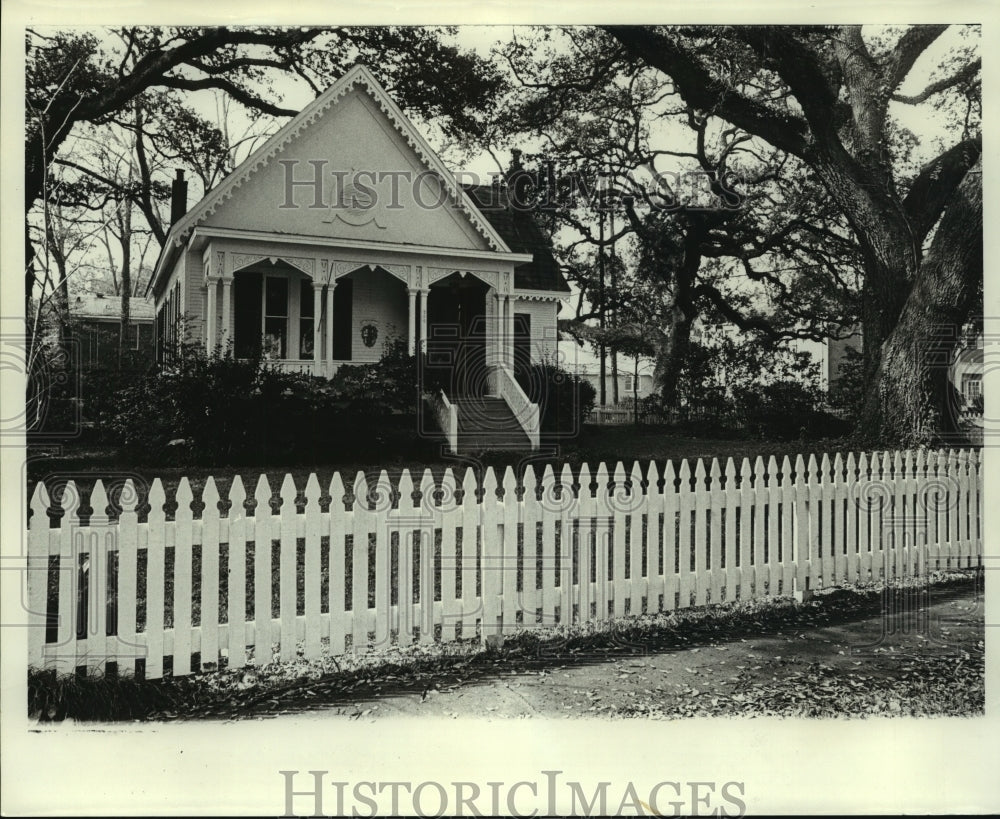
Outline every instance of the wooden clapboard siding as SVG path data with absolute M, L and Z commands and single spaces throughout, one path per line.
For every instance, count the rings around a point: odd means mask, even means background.
M 920 575 L 936 569 L 982 565 L 982 476 L 978 452 L 948 451 L 849 454 L 743 461 L 650 464 L 648 469 L 583 465 L 576 476 L 567 464 L 558 474 L 548 465 L 539 479 L 529 465 L 520 478 L 508 467 L 500 481 L 491 467 L 480 481 L 470 467 L 459 484 L 450 468 L 439 483 L 427 469 L 416 482 L 407 470 L 394 485 L 384 470 L 377 478 L 332 476 L 324 512 L 318 478 L 310 475 L 298 509 L 299 487 L 286 475 L 276 498 L 265 475 L 257 478 L 250 515 L 243 478 L 233 479 L 224 513 L 214 479 L 208 479 L 198 503 L 186 478 L 177 486 L 173 519 L 167 519 L 168 498 L 159 479 L 149 488 L 146 520 L 139 520 L 140 494 L 130 480 L 114 498 L 98 480 L 90 496 L 91 516 L 80 515 L 81 495 L 72 481 L 55 497 L 39 482 L 31 499 L 28 538 L 29 666 L 63 673 L 102 672 L 114 662 L 120 674 L 140 673 L 151 679 L 226 666 L 261 664 L 303 656 L 311 659 L 388 647 L 508 634 L 518 629 L 593 621 L 850 582 Z

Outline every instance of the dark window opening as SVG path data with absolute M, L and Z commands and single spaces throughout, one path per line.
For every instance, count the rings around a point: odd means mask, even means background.
M 314 331 L 315 325 L 313 285 L 311 279 L 301 279 L 300 284 L 299 338 L 299 358 L 306 360 L 314 360 Z
M 350 361 L 352 357 L 351 343 L 352 339 L 352 323 L 353 281 L 348 278 L 343 278 L 338 281 L 334 290 L 333 323 L 333 359 L 341 361 Z
M 234 353 L 237 358 L 255 358 L 261 353 L 261 327 L 262 291 L 261 274 L 256 272 L 240 272 L 235 276 L 234 285 Z

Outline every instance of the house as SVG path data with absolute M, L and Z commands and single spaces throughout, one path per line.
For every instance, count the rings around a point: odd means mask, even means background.
M 849 359 L 853 352 L 861 353 L 862 347 L 862 338 L 860 326 L 837 328 L 839 338 L 827 338 L 821 341 L 809 339 L 790 339 L 785 342 L 785 349 L 794 353 L 807 353 L 818 367 L 818 385 L 820 390 L 827 394 L 836 390 L 844 377 L 846 368 L 851 366 Z M 710 344 L 724 338 L 738 342 L 745 337 L 738 326 L 729 322 L 708 323 L 699 318 L 694 322 L 691 332 L 692 341 L 704 344 Z M 769 374 L 765 373 L 761 375 L 763 381 L 769 380 Z M 725 372 L 720 370 L 719 376 L 724 380 Z
M 96 293 L 81 293 L 69 299 L 69 336 L 74 346 L 79 367 L 86 369 L 94 369 L 117 365 L 121 315 L 121 296 Z M 154 348 L 153 327 L 154 309 L 151 301 L 140 297 L 129 297 L 130 326 L 126 350 L 132 365 L 153 362 Z
M 501 186 L 461 186 L 368 69 L 358 64 L 286 124 L 190 210 L 186 210 L 186 184 L 180 171 L 173 187 L 172 224 L 148 288 L 155 302 L 158 356 L 185 339 L 210 349 L 230 348 L 238 359 L 261 354 L 278 367 L 331 378 L 339 367 L 378 361 L 390 340 L 405 340 L 409 353 L 426 353 L 426 366 L 446 371 L 445 387 L 435 398 L 438 416 L 454 444 L 454 426 L 469 428 L 476 405 L 492 399 L 491 412 L 515 420 L 528 444 L 537 446 L 539 412 L 514 379 L 515 361 L 540 362 L 556 353 L 556 314 L 569 289 L 556 264 L 547 241 L 530 214 L 512 208 Z
M 962 411 L 982 416 L 984 357 L 984 340 L 982 332 L 969 329 L 963 333 L 963 339 L 954 354 L 949 370 L 949 379 L 960 397 L 962 404 Z
M 842 328 L 838 338 L 828 338 L 821 342 L 800 342 L 803 348 L 815 350 L 815 356 L 820 364 L 820 387 L 825 393 L 836 392 L 852 365 L 851 356 L 861 354 L 863 350 L 863 338 L 860 324 L 849 328 Z
M 653 377 L 654 363 L 651 359 L 644 357 L 636 358 L 619 353 L 617 357 L 619 403 L 648 397 L 653 391 Z M 558 363 L 560 367 L 579 376 L 593 385 L 598 396 L 600 396 L 600 358 L 591 344 L 580 344 L 574 339 L 564 339 L 559 341 L 558 350 Z M 605 377 L 606 397 L 610 402 L 614 396 L 611 362 L 611 352 L 606 357 Z M 638 365 L 638 376 L 636 376 L 636 365 Z
M 956 341 L 948 365 L 948 378 L 960 402 L 959 411 L 963 415 L 981 416 L 982 381 L 984 369 L 984 341 L 982 332 L 973 323 L 959 330 L 957 339 L 949 334 L 949 338 Z M 826 383 L 835 388 L 839 380 L 843 377 L 848 351 L 862 352 L 863 338 L 860 326 L 855 326 L 851 335 L 843 339 L 829 339 L 824 345 L 821 361 L 823 366 L 822 375 Z

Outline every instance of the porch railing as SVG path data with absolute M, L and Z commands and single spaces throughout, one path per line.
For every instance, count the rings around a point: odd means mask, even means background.
M 340 366 L 361 363 L 350 361 L 317 361 L 306 359 L 276 359 L 267 361 L 267 365 L 284 372 L 297 373 L 332 378 Z
M 540 412 L 539 405 L 531 401 L 516 380 L 510 368 L 504 364 L 497 364 L 491 369 L 490 385 L 493 393 L 501 397 L 510 409 L 521 427 L 529 439 L 532 451 L 540 448 Z

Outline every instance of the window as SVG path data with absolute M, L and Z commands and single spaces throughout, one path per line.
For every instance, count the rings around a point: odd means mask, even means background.
M 180 280 L 175 285 L 173 298 L 174 308 L 174 312 L 171 331 L 172 341 L 175 345 L 179 340 L 180 323 L 182 313 L 181 309 Z
M 336 282 L 334 293 L 333 328 L 333 360 L 352 361 L 353 293 L 353 280 L 345 277 Z
M 314 357 L 314 328 L 315 324 L 314 303 L 312 281 L 308 279 L 302 279 L 300 283 L 300 313 L 299 330 L 300 334 L 299 351 L 299 358 L 311 361 Z
M 264 300 L 263 357 L 269 359 L 283 359 L 287 357 L 288 314 L 288 279 L 281 277 L 266 276 L 264 280 Z
M 634 381 L 634 377 L 631 375 L 625 375 L 625 384 L 624 388 L 625 392 L 633 392 L 635 388 Z
M 982 378 L 981 374 L 968 374 L 963 376 L 962 385 L 962 393 L 967 401 L 971 401 L 982 395 Z
M 529 372 L 532 362 L 531 349 L 531 315 L 523 313 L 514 313 L 514 335 L 513 340 L 514 372 L 516 376 Z

